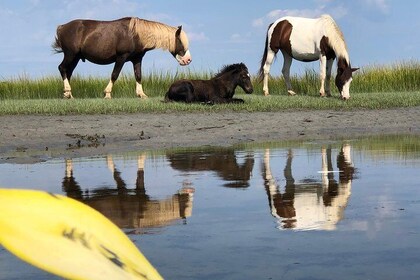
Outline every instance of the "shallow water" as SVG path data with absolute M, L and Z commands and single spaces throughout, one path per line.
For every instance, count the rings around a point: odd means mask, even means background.
M 181 151 L 149 152 L 136 152 L 91 158 L 56 159 L 34 164 L 0 164 L 0 186 L 7 188 L 29 188 L 64 194 L 82 201 L 100 211 L 123 229 L 166 279 L 420 279 L 420 269 L 416 267 L 420 260 L 420 171 L 420 139 L 413 137 L 375 137 L 350 141 L 260 144 L 230 148 L 207 148 Z M 22 262 L 0 247 L 0 279 L 58 279 Z

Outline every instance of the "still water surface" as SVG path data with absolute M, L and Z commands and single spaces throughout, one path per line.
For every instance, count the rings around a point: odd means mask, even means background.
M 387 137 L 331 142 L 280 143 L 213 149 L 207 148 L 181 151 L 145 152 L 107 155 L 91 158 L 56 159 L 34 164 L 0 164 L 0 186 L 7 188 L 29 188 L 64 194 L 82 201 L 101 212 L 124 230 L 166 279 L 420 279 L 420 222 L 420 139 L 411 137 Z M 59 279 L 19 261 L 0 246 L 0 279 Z

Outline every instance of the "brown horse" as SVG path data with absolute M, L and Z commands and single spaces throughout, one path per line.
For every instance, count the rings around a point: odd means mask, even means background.
M 134 71 L 136 82 L 136 93 L 138 97 L 143 98 L 147 97 L 142 88 L 141 81 L 141 66 L 142 60 L 146 52 L 158 48 L 168 50 L 177 60 L 181 66 L 188 65 L 191 61 L 191 56 L 188 47 L 188 38 L 181 26 L 177 27 L 173 27 L 157 22 L 149 21 L 133 17 L 126 17 L 114 21 L 74 20 L 63 25 L 58 26 L 56 38 L 53 47 L 57 53 L 64 52 L 64 58 L 62 62 L 58 67 L 64 83 L 64 98 L 73 98 L 69 82 L 75 68 L 80 60 L 85 61 L 86 59 L 90 62 L 103 65 L 108 64 L 115 63 L 110 81 L 104 91 L 105 98 L 111 98 L 111 93 L 113 85 L 120 73 L 125 62 L 130 61 L 133 63 Z

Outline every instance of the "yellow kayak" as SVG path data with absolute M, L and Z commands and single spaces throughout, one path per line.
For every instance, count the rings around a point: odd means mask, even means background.
M 0 244 L 8 250 L 23 260 L 37 267 L 62 277 L 69 279 L 163 279 L 157 271 L 123 232 L 99 212 L 80 202 L 62 195 L 52 194 L 44 191 L 5 189 L 0 189 Z

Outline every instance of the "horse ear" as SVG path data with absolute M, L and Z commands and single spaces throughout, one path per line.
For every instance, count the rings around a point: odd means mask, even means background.
M 351 68 L 352 72 L 354 72 L 360 69 L 361 68 Z
M 182 25 L 180 25 L 180 27 L 179 25 L 175 35 L 178 36 L 179 36 L 182 30 Z

